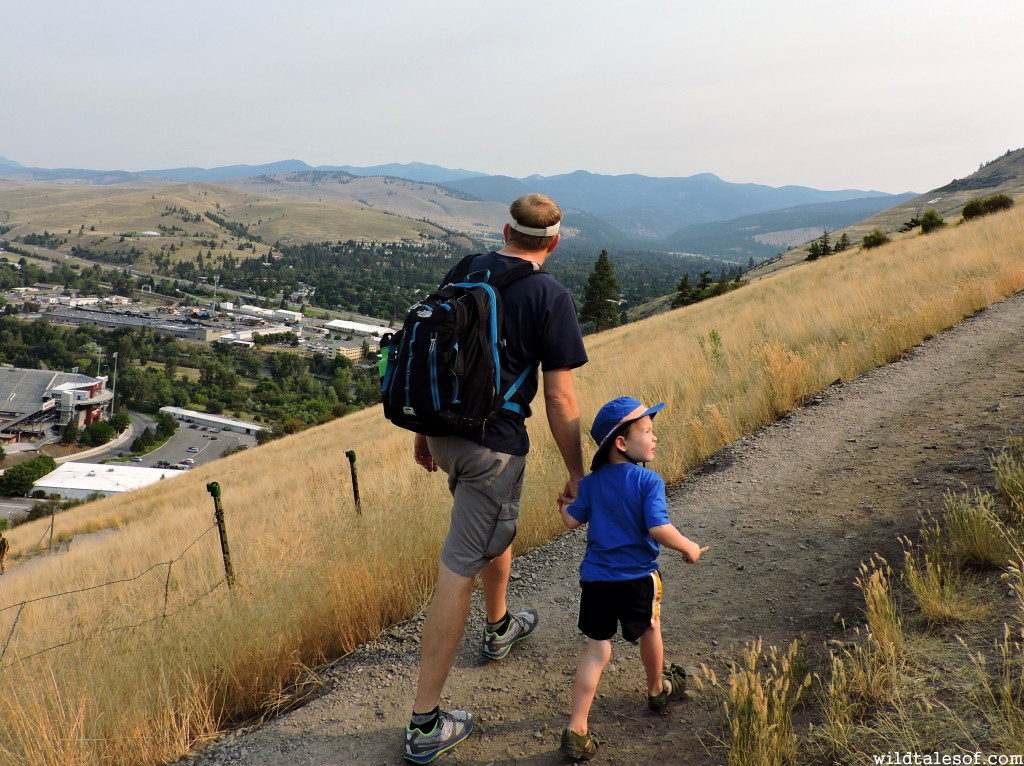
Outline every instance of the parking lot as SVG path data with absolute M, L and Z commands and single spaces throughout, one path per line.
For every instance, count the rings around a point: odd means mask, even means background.
M 193 461 L 185 464 L 193 467 L 203 465 L 221 457 L 226 449 L 242 446 L 249 448 L 256 445 L 255 437 L 232 430 L 211 428 L 179 422 L 179 428 L 171 438 L 162 446 L 143 456 L 132 464 L 147 467 L 165 467 L 182 464 L 186 461 Z

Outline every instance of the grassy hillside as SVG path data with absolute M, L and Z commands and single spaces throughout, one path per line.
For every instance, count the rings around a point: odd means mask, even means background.
M 234 179 L 222 183 L 250 194 L 278 200 L 312 200 L 325 203 L 348 202 L 376 211 L 381 210 L 410 219 L 424 220 L 477 237 L 484 236 L 493 238 L 500 231 L 507 217 L 507 205 L 496 202 L 483 202 L 451 189 L 436 185 L 385 177 L 357 177 L 344 172 L 306 171 L 295 173 Z
M 450 501 L 443 477 L 424 473 L 411 461 L 411 436 L 385 423 L 378 407 L 210 464 L 125 497 L 107 499 L 63 513 L 55 519 L 58 539 L 77 538 L 66 554 L 29 560 L 45 536 L 43 520 L 16 528 L 10 535 L 13 547 L 0 616 L 0 635 L 11 636 L 0 662 L 7 686 L 0 702 L 0 748 L 12 762 L 31 764 L 156 764 L 172 759 L 234 719 L 273 707 L 305 668 L 345 652 L 420 608 L 430 592 Z M 576 374 L 586 426 L 601 403 L 622 393 L 668 404 L 660 419 L 658 469 L 668 481 L 677 480 L 722 446 L 780 416 L 826 385 L 895 359 L 908 348 L 988 304 L 1024 288 L 1024 210 L 1016 210 L 863 253 L 842 254 L 781 272 L 739 291 L 588 338 L 591 362 Z M 551 500 L 565 480 L 557 451 L 539 412 L 530 425 L 533 438 L 517 550 L 539 545 L 561 530 Z M 206 482 L 221 486 L 237 586 L 227 591 Z M 363 513 L 354 509 L 345 450 L 357 453 Z
M 9 239 L 47 232 L 55 236 L 54 248 L 67 253 L 76 247 L 112 263 L 131 263 L 145 269 L 159 257 L 172 261 L 193 260 L 197 254 L 230 255 L 241 258 L 265 254 L 273 242 L 362 239 L 381 241 L 412 240 L 443 237 L 446 233 L 435 226 L 379 210 L 366 203 L 347 199 L 291 198 L 278 198 L 262 189 L 252 193 L 227 186 L 204 183 L 164 184 L 157 188 L 77 186 L 50 184 L 15 184 L 0 181 L 0 225 L 11 228 L 4 236 Z M 208 211 L 230 223 L 244 223 L 250 235 L 263 239 L 261 244 L 206 217 Z M 161 232 L 161 236 L 142 235 L 146 231 Z

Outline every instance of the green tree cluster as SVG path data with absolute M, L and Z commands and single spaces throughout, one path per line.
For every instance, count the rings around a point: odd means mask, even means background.
M 882 231 L 876 228 L 864 236 L 862 243 L 862 247 L 865 249 L 870 249 L 884 245 L 891 241 L 889 237 Z
M 101 446 L 114 439 L 115 431 L 108 421 L 97 420 L 81 429 L 79 436 L 79 443 L 92 447 Z
M 56 469 L 57 465 L 55 460 L 51 456 L 42 455 L 9 468 L 0 477 L 0 495 L 23 496 L 30 492 L 35 481 Z
M 963 220 L 965 221 L 1011 208 L 1014 204 L 1014 199 L 1008 195 L 1001 193 L 969 201 L 964 207 L 962 213 Z
M 922 234 L 927 234 L 947 226 L 945 220 L 936 210 L 930 208 L 921 216 L 921 228 Z
M 697 285 L 691 283 L 689 275 L 683 275 L 677 286 L 676 293 L 670 304 L 673 309 L 699 302 L 729 292 L 747 284 L 738 273 L 731 279 L 724 271 L 717 281 L 713 280 L 709 270 L 705 270 L 700 273 Z
M 808 252 L 807 261 L 813 261 L 825 256 L 845 251 L 849 248 L 850 244 L 849 237 L 845 231 L 833 245 L 831 240 L 830 233 L 826 228 L 817 240 L 812 241 L 808 247 Z

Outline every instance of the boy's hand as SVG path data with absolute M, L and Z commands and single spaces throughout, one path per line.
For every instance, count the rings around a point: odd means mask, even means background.
M 700 547 L 695 543 L 687 539 L 686 544 L 682 551 L 682 555 L 685 561 L 689 563 L 696 563 L 702 554 L 708 551 L 710 547 Z

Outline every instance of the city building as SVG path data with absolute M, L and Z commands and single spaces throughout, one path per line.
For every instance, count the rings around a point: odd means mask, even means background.
M 39 439 L 49 433 L 56 433 L 70 422 L 85 426 L 109 415 L 113 394 L 107 387 L 108 377 L 94 377 L 82 374 L 6 367 L 0 367 L 0 439 L 7 442 Z
M 197 411 L 169 406 L 160 407 L 160 412 L 169 414 L 177 420 L 182 422 L 221 429 L 227 431 L 233 431 L 253 435 L 259 431 L 268 430 L 267 427 L 258 424 Z

